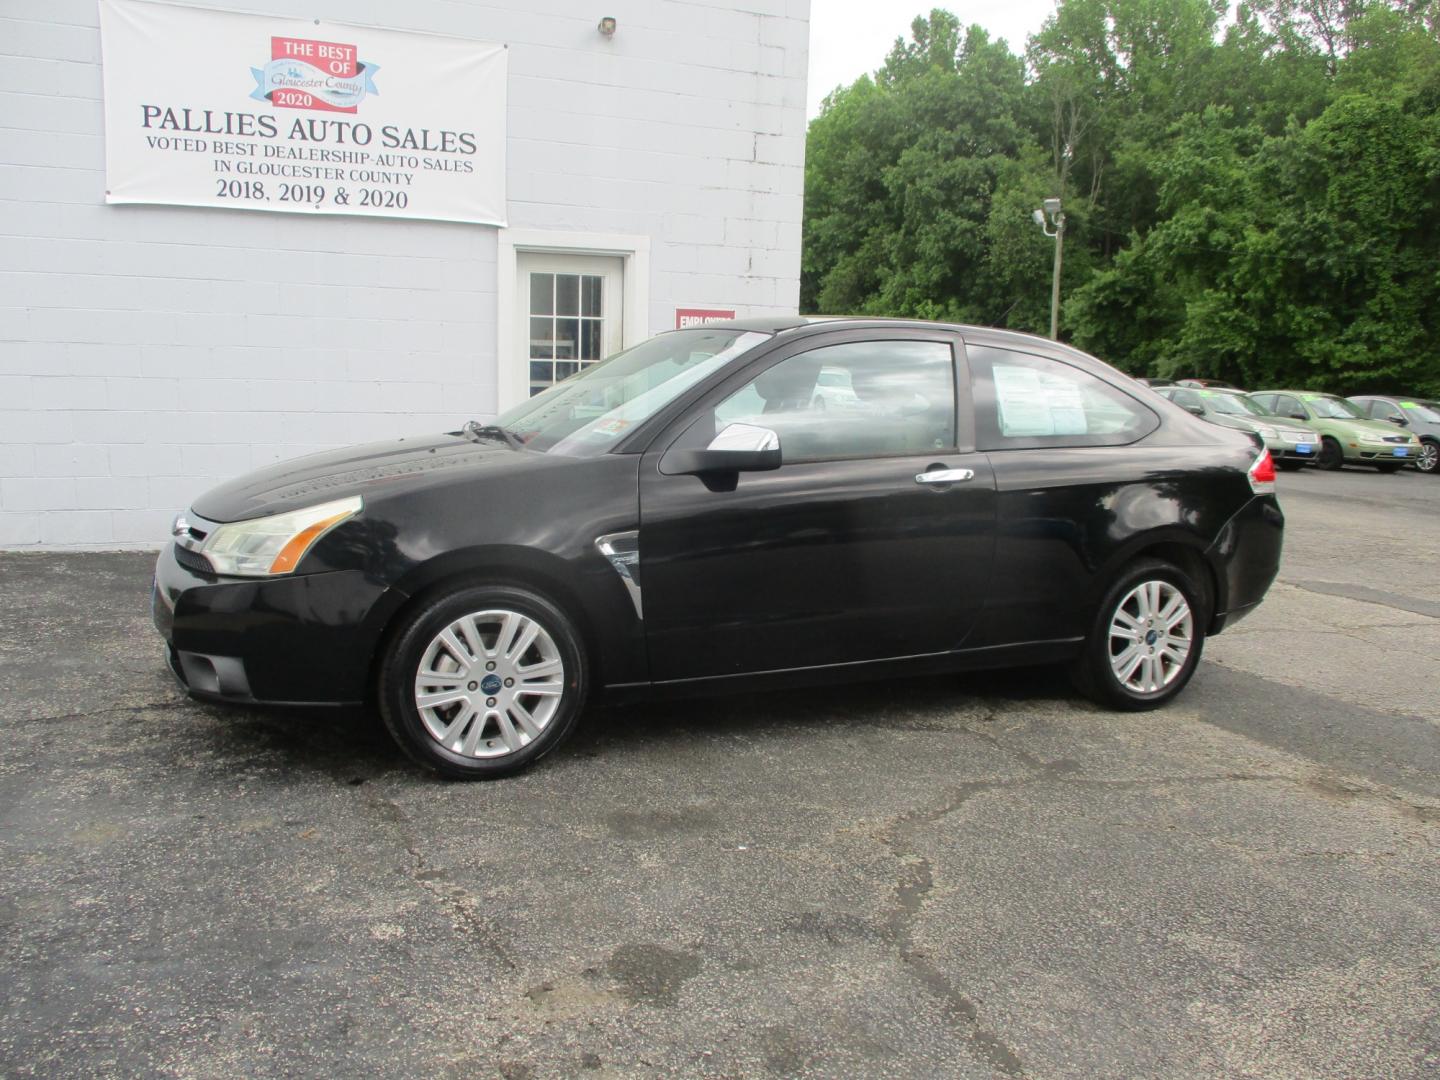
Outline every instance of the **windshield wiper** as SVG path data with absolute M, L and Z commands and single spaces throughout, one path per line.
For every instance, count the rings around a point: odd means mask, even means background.
M 461 434 L 472 442 L 478 442 L 484 440 L 498 440 L 503 442 L 514 449 L 523 449 L 524 443 L 514 433 L 500 426 L 492 424 L 482 425 L 473 420 L 468 420 L 462 428 Z

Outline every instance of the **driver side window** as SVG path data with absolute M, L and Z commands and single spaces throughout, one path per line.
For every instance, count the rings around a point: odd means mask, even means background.
M 1277 395 L 1271 410 L 1280 416 L 1292 418 L 1302 419 L 1308 416 L 1308 412 L 1296 398 L 1284 395 Z
M 714 408 L 715 432 L 732 423 L 748 423 L 776 431 L 785 462 L 894 455 L 947 449 L 955 446 L 955 399 L 953 354 L 948 343 L 920 341 L 866 341 L 827 346 L 792 356 L 769 368 Z

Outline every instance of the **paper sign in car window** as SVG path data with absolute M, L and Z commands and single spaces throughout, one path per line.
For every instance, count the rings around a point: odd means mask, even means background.
M 1047 395 L 1054 433 L 1058 435 L 1081 435 L 1087 433 L 1088 428 L 1084 397 L 1077 382 L 1063 375 L 1055 374 L 1042 374 L 1041 381 Z
M 1401 408 L 1406 409 L 1413 409 L 1417 408 L 1417 404 L 1414 402 L 1401 402 L 1400 404 Z
M 1053 435 L 1055 431 L 1047 396 L 1036 372 L 1028 368 L 996 363 L 993 367 L 993 378 L 998 406 L 1001 434 L 1008 437 L 1032 437 Z
M 1011 437 L 1032 437 L 1058 435 L 1084 434 L 1088 428 L 1083 395 L 1074 381 L 1063 376 L 1005 364 L 996 364 L 993 370 L 1002 434 Z

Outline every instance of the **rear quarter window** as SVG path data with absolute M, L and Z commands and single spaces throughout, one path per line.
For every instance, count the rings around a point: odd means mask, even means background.
M 1154 431 L 1160 423 L 1157 414 L 1134 397 L 1081 368 L 1047 357 L 1000 348 L 967 344 L 967 353 L 976 382 L 977 438 L 981 449 L 1126 445 Z

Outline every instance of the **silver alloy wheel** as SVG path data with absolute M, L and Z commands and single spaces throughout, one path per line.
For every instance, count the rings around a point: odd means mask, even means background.
M 422 655 L 414 685 L 415 704 L 427 732 L 447 750 L 472 758 L 499 758 L 517 752 L 536 740 L 556 717 L 565 691 L 563 659 L 550 633 L 535 618 L 509 609 L 489 609 L 460 617 L 435 636 Z
M 1419 471 L 1426 473 L 1434 473 L 1440 463 L 1440 445 L 1426 441 L 1421 443 L 1420 454 L 1416 466 Z
M 1182 671 L 1193 645 L 1194 616 L 1182 591 L 1170 582 L 1156 579 L 1143 582 L 1130 591 L 1115 609 L 1109 629 L 1109 652 L 1112 671 L 1122 686 L 1136 693 L 1154 694 L 1168 686 Z

